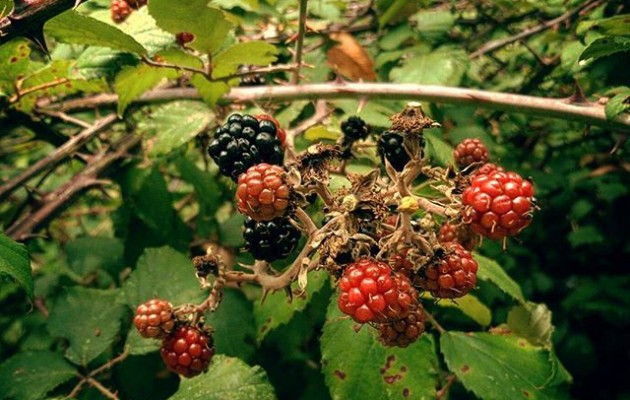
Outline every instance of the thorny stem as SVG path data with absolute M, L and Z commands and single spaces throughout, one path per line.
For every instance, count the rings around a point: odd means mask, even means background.
M 61 78 L 53 81 L 40 84 L 26 89 L 22 91 L 19 85 L 15 94 L 9 99 L 9 103 L 14 103 L 18 101 L 23 97 L 27 95 L 38 91 L 43 90 L 64 84 L 70 81 L 68 78 Z
M 447 376 L 446 381 L 442 388 L 440 389 L 436 392 L 436 400 L 441 400 L 447 398 L 448 392 L 453 383 L 456 381 L 456 376 L 452 374 L 451 374 Z
M 113 393 L 98 381 L 93 378 L 89 377 L 86 377 L 85 379 L 89 385 L 93 386 L 95 388 L 100 392 L 106 397 L 109 399 L 114 400 L 119 400 L 118 396 L 117 395 Z
M 295 64 L 297 65 L 297 69 L 294 72 L 292 82 L 295 86 L 299 83 L 300 77 L 300 68 L 302 63 L 304 38 L 306 31 L 307 6 L 308 0 L 299 0 L 298 34 L 296 42 L 295 55 Z
M 437 321 L 430 313 L 425 310 L 424 311 L 425 317 L 428 322 L 441 334 L 447 333 L 446 332 L 446 331 Z
M 231 103 L 247 103 L 261 101 L 282 102 L 287 101 L 337 99 L 350 98 L 387 98 L 393 100 L 412 100 L 448 104 L 460 104 L 549 118 L 557 118 L 621 130 L 630 131 L 630 114 L 621 114 L 611 120 L 607 119 L 603 104 L 582 101 L 578 102 L 569 98 L 548 98 L 452 87 L 429 85 L 378 83 L 329 82 L 329 83 L 277 86 L 244 87 L 232 88 L 221 100 Z M 38 101 L 38 108 L 66 111 L 77 109 L 83 109 L 115 104 L 118 100 L 117 94 L 101 94 L 93 96 L 53 103 L 49 98 Z M 146 93 L 136 101 L 143 103 L 177 99 L 200 98 L 199 94 L 195 88 L 170 88 L 154 90 Z
M 307 235 L 310 236 L 312 235 L 316 232 L 318 228 L 317 227 L 311 218 L 303 209 L 298 207 L 295 211 L 296 216 L 304 226 L 307 232 Z

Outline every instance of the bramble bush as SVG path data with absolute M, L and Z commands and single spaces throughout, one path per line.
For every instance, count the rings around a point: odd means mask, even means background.
M 162 0 L 0 0 L 0 296 L 0 397 L 8 399 L 360 399 L 503 399 L 626 398 L 630 389 L 624 377 L 630 306 L 625 290 L 630 282 L 623 261 L 630 251 L 627 241 L 629 172 L 630 90 L 625 68 L 630 61 L 629 5 L 622 1 L 468 1 L 196 0 L 177 2 Z

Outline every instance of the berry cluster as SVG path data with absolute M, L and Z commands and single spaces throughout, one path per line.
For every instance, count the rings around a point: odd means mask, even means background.
M 385 131 L 379 136 L 378 147 L 379 153 L 383 162 L 388 161 L 396 171 L 402 171 L 407 163 L 411 160 L 403 144 L 404 140 L 404 136 L 401 132 L 393 131 Z
M 475 138 L 476 139 L 466 139 L 459 144 L 454 150 L 454 158 L 458 166 L 463 169 L 476 163 L 485 163 L 488 161 L 489 157 L 488 149 L 480 140 Z
M 415 278 L 414 283 L 424 290 L 429 291 L 434 297 L 441 298 L 457 298 L 463 296 L 476 286 L 476 277 L 478 266 L 477 262 L 473 258 L 471 254 L 467 251 L 458 243 L 451 242 L 444 245 L 445 250 L 445 254 L 431 262 L 419 270 L 419 274 Z
M 256 221 L 268 221 L 278 217 L 282 217 L 286 212 L 289 205 L 290 188 L 285 181 L 285 170 L 280 166 L 261 163 L 251 167 L 244 173 L 239 176 L 238 181 L 238 186 L 236 194 L 237 203 L 237 207 L 240 212 Z
M 294 226 L 288 218 L 279 217 L 268 221 L 257 221 L 249 217 L 245 221 L 244 225 L 245 229 L 243 233 L 247 248 L 254 258 L 258 260 L 272 261 L 288 257 L 296 248 L 302 233 L 298 228 Z
M 208 148 L 208 153 L 217 164 L 221 173 L 236 181 L 242 173 L 252 166 L 263 163 L 282 165 L 284 156 L 284 152 L 276 123 L 266 118 L 256 117 L 246 114 L 233 114 L 228 118 L 227 122 L 216 130 L 215 135 Z
M 162 343 L 160 351 L 162 358 L 168 369 L 182 376 L 189 378 L 206 371 L 209 365 L 214 352 L 212 337 L 209 331 L 201 327 L 193 326 L 186 322 L 177 319 L 170 303 L 162 299 L 151 299 L 137 307 L 133 322 L 140 335 L 146 338 L 161 339 Z
M 121 23 L 125 21 L 133 11 L 138 9 L 143 6 L 147 4 L 147 0 L 111 0 L 110 8 L 112 20 L 116 23 Z
M 341 123 L 341 130 L 343 135 L 341 139 L 341 148 L 343 157 L 348 158 L 352 156 L 351 150 L 354 143 L 359 140 L 363 140 L 367 138 L 370 132 L 370 127 L 364 120 L 356 116 L 352 116 Z

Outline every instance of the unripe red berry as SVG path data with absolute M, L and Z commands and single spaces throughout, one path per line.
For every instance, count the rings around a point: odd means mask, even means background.
M 285 172 L 283 168 L 279 166 L 262 163 L 251 167 L 244 173 L 239 176 L 238 181 L 238 186 L 236 194 L 237 208 L 241 213 L 250 217 L 256 221 L 268 221 L 285 214 L 289 205 L 290 188 L 285 181 Z
M 419 287 L 430 292 L 434 297 L 441 298 L 457 298 L 466 295 L 470 290 L 476 286 L 476 276 L 478 268 L 478 264 L 473 258 L 471 254 L 467 251 L 458 243 L 451 242 L 444 245 L 445 253 L 443 256 L 419 270 L 419 272 L 414 281 Z
M 488 149 L 478 138 L 468 138 L 461 142 L 454 150 L 454 157 L 457 164 L 460 168 L 464 168 L 474 163 L 486 163 L 489 158 Z
M 175 325 L 175 320 L 171 304 L 165 300 L 159 299 L 151 299 L 137 307 L 134 319 L 134 324 L 140 335 L 146 338 L 164 338 L 172 331 Z
M 399 319 L 386 321 L 378 324 L 377 327 L 379 335 L 378 338 L 381 343 L 388 347 L 399 347 L 403 348 L 416 341 L 422 334 L 425 330 L 425 320 L 424 309 L 419 301 L 411 310 L 406 317 Z
M 163 341 L 160 354 L 168 369 L 184 377 L 189 378 L 206 371 L 214 354 L 214 350 L 212 338 L 209 334 L 198 328 L 190 326 L 180 326 L 177 330 L 170 335 Z

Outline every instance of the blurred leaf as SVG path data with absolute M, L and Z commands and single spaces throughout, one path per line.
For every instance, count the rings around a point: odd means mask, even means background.
M 15 90 L 14 83 L 18 76 L 24 76 L 27 72 L 33 68 L 30 58 L 31 50 L 26 40 L 22 39 L 14 39 L 0 46 L 0 60 L 4 60 L 0 64 L 0 95 L 14 93 Z
M 195 276 L 195 271 L 190 259 L 184 255 L 168 247 L 146 249 L 140 258 L 135 269 L 123 287 L 127 303 L 130 308 L 135 310 L 138 305 L 152 298 L 166 299 L 175 305 L 187 303 L 193 303 L 204 298 L 204 293 L 200 290 L 200 286 Z
M 579 227 L 568 234 L 567 238 L 571 244 L 573 248 L 585 245 L 590 245 L 602 243 L 604 242 L 605 238 L 597 227 L 592 225 L 585 226 Z
M 336 43 L 326 52 L 328 65 L 339 74 L 351 80 L 356 81 L 362 80 L 367 81 L 372 81 L 376 80 L 376 74 L 374 70 L 374 64 L 370 56 L 353 36 L 345 32 L 330 33 L 330 39 Z
M 478 263 L 479 270 L 477 275 L 478 279 L 491 282 L 504 292 L 523 304 L 525 301 L 522 291 L 518 284 L 506 274 L 499 264 L 492 260 L 477 253 L 474 253 L 474 258 Z
M 168 190 L 166 182 L 158 167 L 146 169 L 134 168 L 127 172 L 123 182 L 123 192 L 127 205 L 131 206 L 137 216 L 145 223 L 152 228 L 157 230 L 173 226 L 177 217 L 172 205 L 172 198 L 171 194 Z
M 610 55 L 619 52 L 625 52 L 630 51 L 630 38 L 622 37 L 610 36 L 608 37 L 604 37 L 596 40 L 587 46 L 580 56 L 579 61 L 587 60 L 592 58 L 596 59 Z
M 46 33 L 61 42 L 68 43 L 73 43 L 108 47 L 114 49 L 142 55 L 147 55 L 146 49 L 132 37 L 124 33 L 120 30 L 110 25 L 92 18 L 80 14 L 76 11 L 70 10 L 51 18 L 45 25 L 45 29 Z
M 189 32 L 195 36 L 194 40 L 188 44 L 190 47 L 204 54 L 212 54 L 219 50 L 232 26 L 232 23 L 227 20 L 221 10 L 209 7 L 207 0 L 189 0 L 185 2 L 174 2 L 170 0 L 152 0 L 149 4 L 149 11 L 157 23 L 158 26 L 174 34 L 181 32 Z
M 245 218 L 241 213 L 233 213 L 230 217 L 219 225 L 219 231 L 220 243 L 225 246 L 236 248 L 243 246 L 244 242 L 242 235 Z
M 272 400 L 276 399 L 273 386 L 269 382 L 264 370 L 260 366 L 250 367 L 238 358 L 232 358 L 221 355 L 215 355 L 212 360 L 209 370 L 205 373 L 192 379 L 186 379 L 181 382 L 178 391 L 168 400 L 222 400 L 226 399 L 235 400 Z
M 151 55 L 168 47 L 173 45 L 175 41 L 175 36 L 158 27 L 154 18 L 149 13 L 149 7 L 142 7 L 138 10 L 135 10 L 124 22 L 118 25 L 121 30 L 134 38 L 143 45 L 147 52 Z
M 421 35 L 430 39 L 438 38 L 448 32 L 455 23 L 455 17 L 451 12 L 444 10 L 422 10 L 411 17 L 411 20 L 416 23 L 416 29 Z
M 65 249 L 69 267 L 82 277 L 99 270 L 108 271 L 113 277 L 121 270 L 124 265 L 123 255 L 124 251 L 123 243 L 118 239 L 106 237 L 91 236 L 78 238 L 68 243 Z
M 217 353 L 235 357 L 245 360 L 249 359 L 254 355 L 256 350 L 254 345 L 256 335 L 252 308 L 252 304 L 243 294 L 241 290 L 237 289 L 225 289 L 223 292 L 223 299 L 219 308 L 213 313 L 208 313 L 206 317 L 206 323 L 214 328 L 214 340 Z
M 387 348 L 377 341 L 376 332 L 372 327 L 366 324 L 356 331 L 352 320 L 341 315 L 334 295 L 328 308 L 327 319 L 321 340 L 322 368 L 332 399 L 436 399 L 437 363 L 434 344 L 431 336 L 427 334 L 422 335 L 419 340 L 405 348 Z
M 478 298 L 470 294 L 468 294 L 460 298 L 452 300 L 445 300 L 437 302 L 436 304 L 441 307 L 445 307 L 456 308 L 462 311 L 466 315 L 482 326 L 486 327 L 490 325 L 492 318 L 491 310 L 484 304 L 480 302 Z M 431 299 L 431 296 L 427 292 L 422 296 L 427 299 Z
M 223 8 L 228 9 L 239 7 L 247 11 L 255 11 L 259 9 L 259 0 L 214 0 L 213 3 Z
M 250 41 L 248 42 L 238 43 L 217 55 L 213 60 L 213 78 L 220 78 L 236 73 L 240 65 L 267 66 L 277 59 L 278 50 L 271 44 L 261 41 Z
M 427 143 L 425 149 L 430 159 L 439 165 L 443 166 L 454 165 L 453 153 L 453 149 L 449 144 L 444 141 L 442 132 L 435 129 L 426 130 L 423 135 Z
M 78 365 L 85 366 L 111 346 L 120 329 L 120 321 L 124 313 L 124 307 L 116 302 L 119 294 L 118 290 L 99 290 L 76 286 L 69 289 L 55 304 L 48 323 L 48 330 L 53 335 L 68 339 L 69 345 L 65 354 L 68 359 Z
M 128 53 L 118 51 L 105 47 L 89 46 L 76 58 L 76 62 L 73 69 L 72 76 L 77 78 L 88 79 L 96 79 L 104 76 L 108 77 L 112 76 L 119 71 L 121 67 L 134 65 L 137 62 L 136 57 Z
M 403 66 L 393 69 L 390 74 L 391 80 L 398 83 L 408 83 L 432 85 L 458 86 L 464 74 L 468 67 L 468 59 L 465 52 L 462 49 L 444 46 L 427 53 L 413 56 L 403 62 Z
M 593 30 L 606 35 L 630 36 L 630 18 L 628 14 L 623 15 L 618 15 L 610 18 L 591 20 L 580 22 L 577 28 L 577 33 L 581 35 L 585 33 L 588 30 Z
M 556 399 L 560 398 L 553 388 L 543 388 L 552 372 L 552 366 L 549 360 L 549 353 L 544 349 L 530 345 L 526 340 L 510 335 L 495 335 L 488 333 L 464 333 L 451 331 L 442 334 L 440 343 L 442 352 L 449 369 L 454 373 L 467 389 L 471 391 L 480 398 L 487 399 Z
M 34 286 L 31 274 L 31 268 L 29 254 L 25 245 L 14 241 L 0 231 L 0 275 L 7 274 L 17 282 L 25 291 L 30 300 L 33 300 L 34 290 Z
M 18 353 L 0 364 L 0 393 L 5 399 L 26 400 L 36 400 L 47 398 L 46 394 L 61 384 L 75 377 L 77 372 L 59 353 L 47 351 L 35 351 Z
M 335 131 L 331 130 L 328 126 L 322 125 L 316 125 L 307 129 L 304 133 L 304 139 L 311 141 L 319 141 L 323 139 L 330 140 L 337 140 L 341 135 L 341 131 Z
M 12 12 L 14 8 L 14 4 L 13 0 L 0 0 L 0 19 L 1 19 L 8 15 Z
M 254 314 L 256 325 L 256 338 L 260 343 L 270 331 L 290 321 L 293 316 L 298 312 L 304 310 L 312 298 L 314 293 L 318 292 L 329 280 L 329 275 L 324 271 L 316 271 L 308 274 L 308 283 L 305 292 L 303 296 L 294 296 L 293 300 L 289 303 L 288 297 L 284 291 L 279 291 L 274 293 L 270 293 L 262 303 L 258 301 L 254 303 Z M 297 287 L 297 283 L 292 286 Z
M 517 335 L 528 340 L 532 345 L 544 347 L 551 350 L 552 343 L 551 341 L 554 328 L 552 324 L 552 313 L 545 304 L 539 304 L 529 302 L 515 306 L 509 311 L 507 319 L 507 324 L 511 331 Z
M 611 120 L 620 114 L 630 109 L 630 89 L 627 89 L 620 92 L 608 100 L 605 106 L 605 111 L 607 119 Z
M 589 201 L 585 199 L 577 199 L 572 206 L 570 214 L 571 218 L 575 220 L 580 220 L 586 216 L 594 209 L 594 205 Z
M 214 119 L 214 113 L 204 103 L 190 100 L 180 100 L 167 103 L 158 107 L 152 112 L 150 117 L 143 121 L 139 126 L 139 130 L 153 135 L 146 141 L 150 156 L 157 157 L 165 155 L 182 146 L 191 140 L 204 130 Z

